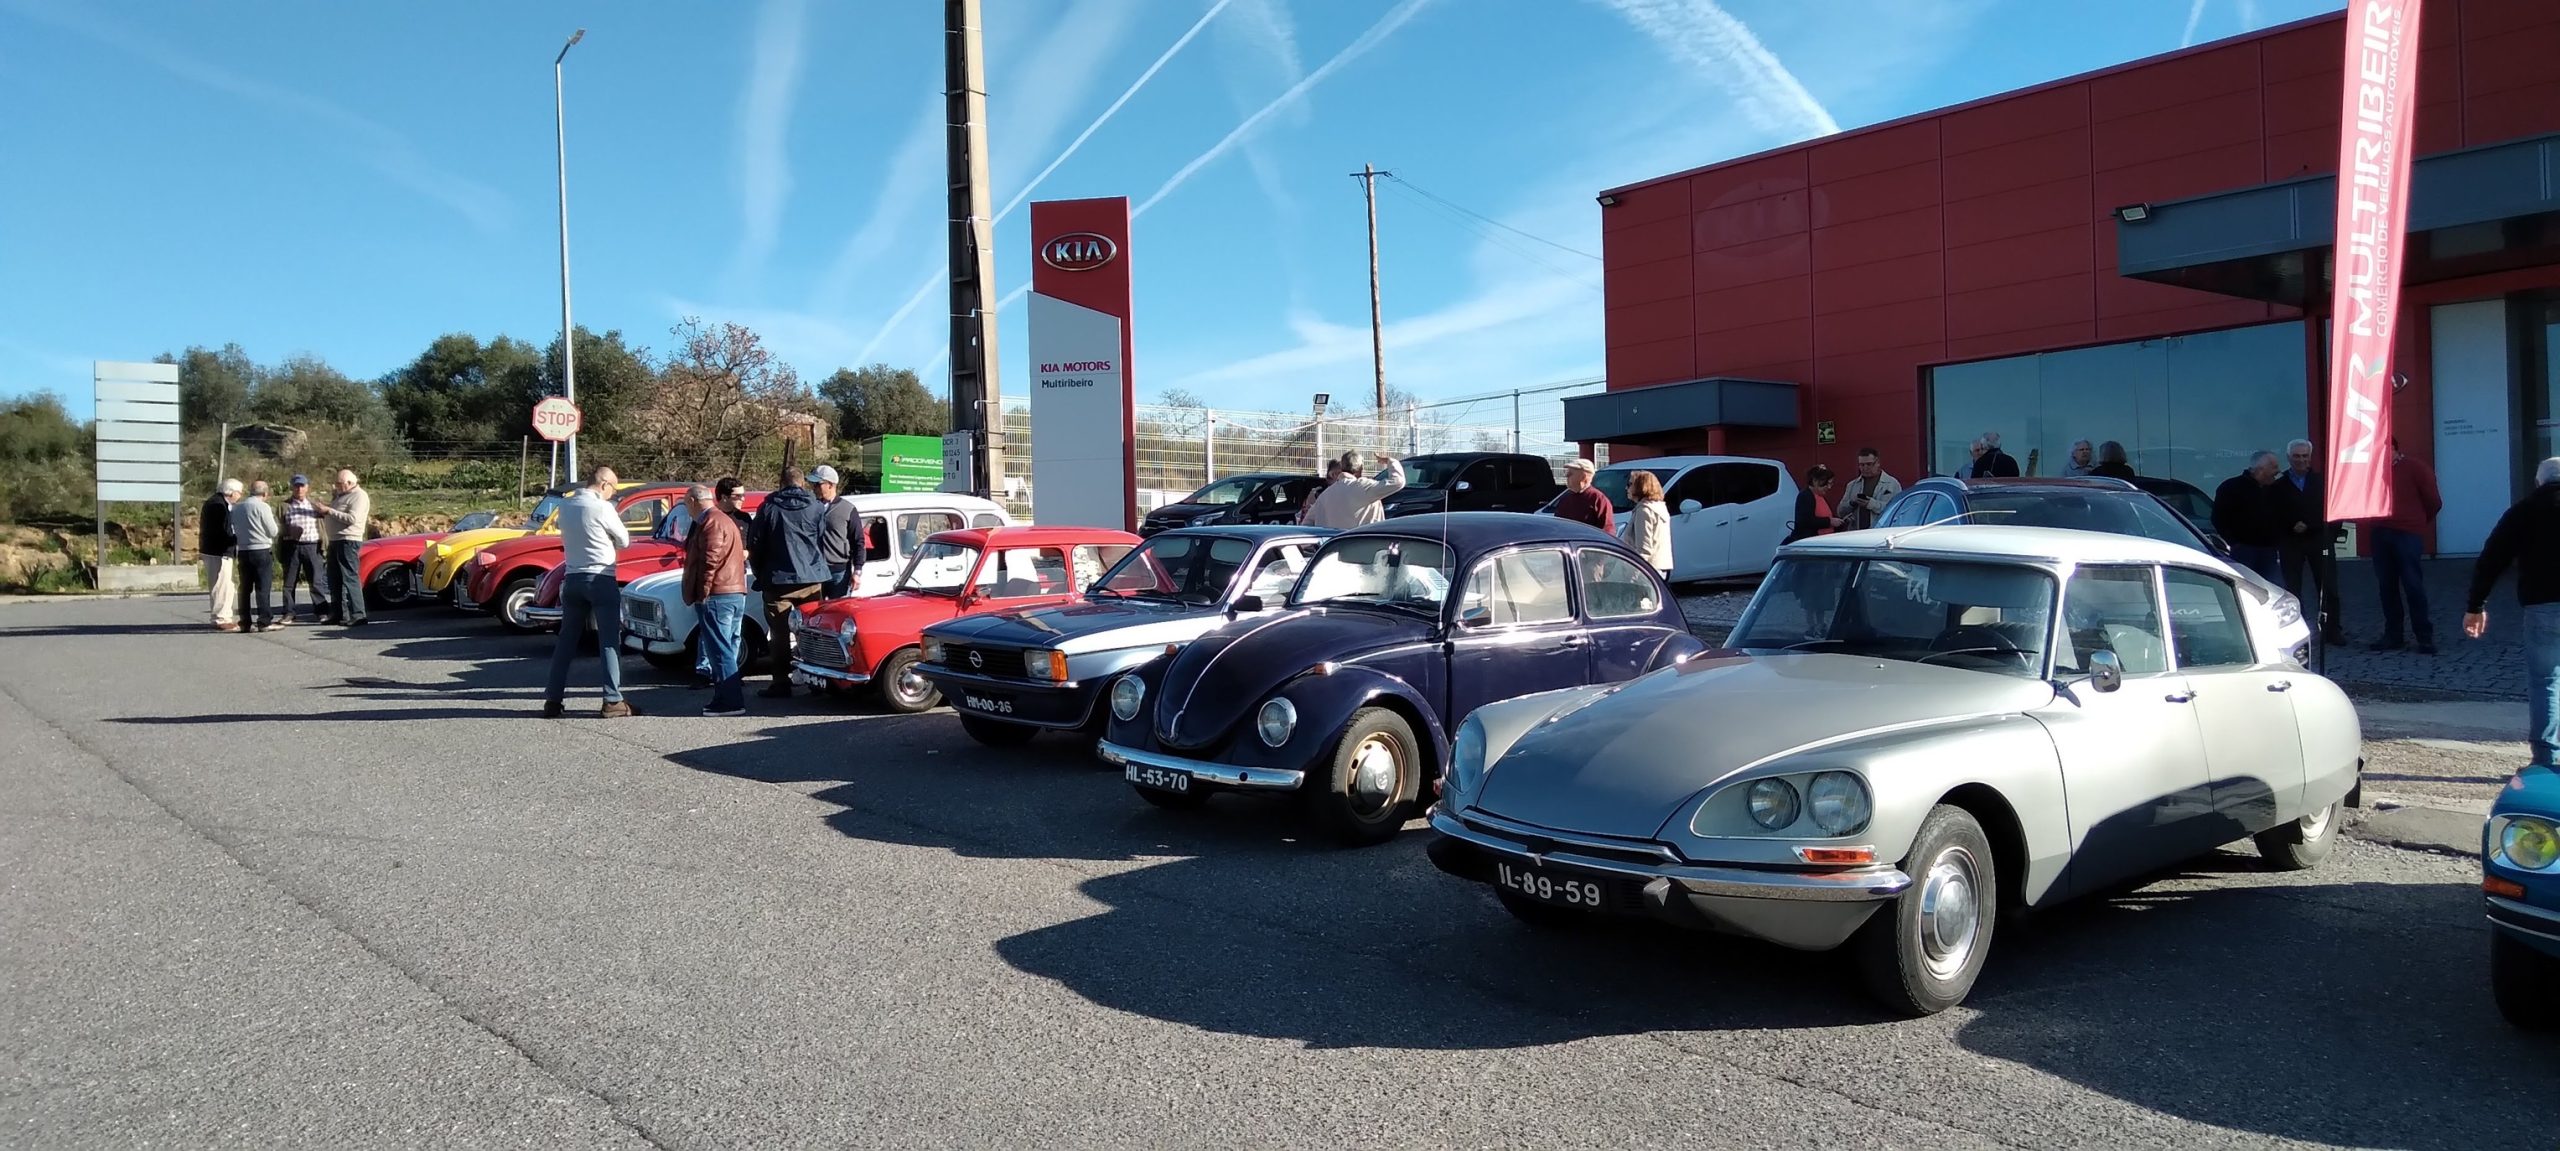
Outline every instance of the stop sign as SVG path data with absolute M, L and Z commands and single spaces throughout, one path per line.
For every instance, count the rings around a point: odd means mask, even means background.
M 532 429 L 545 440 L 556 442 L 567 440 L 577 434 L 581 427 L 582 416 L 578 407 L 566 398 L 551 396 L 539 401 L 532 410 Z

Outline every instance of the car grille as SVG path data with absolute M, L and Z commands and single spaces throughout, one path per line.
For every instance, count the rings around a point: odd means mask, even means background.
M 1014 679 L 1026 678 L 1022 651 L 973 645 L 945 644 L 943 664 L 956 671 L 999 678 Z M 972 655 L 978 657 L 978 664 L 972 664 Z
M 841 669 L 849 668 L 849 659 L 842 637 L 833 631 L 795 628 L 794 641 L 797 647 L 796 658 L 801 661 L 825 667 Z

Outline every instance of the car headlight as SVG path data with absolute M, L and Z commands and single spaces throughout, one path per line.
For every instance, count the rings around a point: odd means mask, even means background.
M 2509 865 L 2523 870 L 2536 871 L 2548 869 L 2560 860 L 2560 827 L 2545 819 L 2528 816 L 2505 817 L 2504 825 L 2497 834 L 2496 850 Z
M 1787 780 L 1771 778 L 1752 783 L 1746 794 L 1747 806 L 1753 820 L 1767 830 L 1780 830 L 1794 823 L 1802 806 L 1795 788 Z
M 1806 790 L 1807 806 L 1817 828 L 1827 835 L 1849 835 L 1864 829 L 1870 819 L 1872 807 L 1869 791 L 1863 780 L 1849 772 L 1827 771 L 1814 775 Z
M 1137 716 L 1145 696 L 1145 687 L 1143 682 L 1135 673 L 1124 675 L 1115 682 L 1110 690 L 1112 714 L 1121 721 L 1133 721 Z
M 1266 746 L 1277 748 L 1285 744 L 1294 730 L 1298 716 L 1293 703 L 1285 698 L 1272 698 L 1260 708 L 1257 715 L 1257 732 Z
M 1461 727 L 1453 741 L 1451 755 L 1442 790 L 1443 802 L 1470 792 L 1483 777 L 1487 742 L 1481 723 L 1472 715 Z
M 850 646 L 857 633 L 857 624 L 853 619 L 847 618 L 840 623 L 837 630 L 841 639 Z
M 920 641 L 920 662 L 940 664 L 944 662 L 944 645 L 942 641 L 929 635 Z
M 1024 664 L 1025 674 L 1034 679 L 1062 682 L 1068 680 L 1066 656 L 1063 652 L 1052 649 L 1031 649 L 1024 652 Z
M 2291 593 L 2279 591 L 2274 598 L 2273 605 L 2280 626 L 2289 627 L 2302 622 L 2304 618 L 2301 601 Z

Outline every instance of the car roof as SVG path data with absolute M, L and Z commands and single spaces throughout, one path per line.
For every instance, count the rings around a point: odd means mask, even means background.
M 998 527 L 953 529 L 935 533 L 926 542 L 944 542 L 973 547 L 1000 546 L 1034 546 L 1053 545 L 1065 546 L 1094 543 L 1125 543 L 1133 546 L 1142 542 L 1140 537 L 1122 530 L 1092 527 L 1072 527 L 1015 525 Z
M 1834 554 L 1925 553 L 1933 557 L 2005 559 L 2043 562 L 2102 563 L 2164 563 L 2231 571 L 2229 565 L 2195 548 L 2147 537 L 2076 529 L 1943 522 L 1913 527 L 1882 528 L 1809 537 L 1783 548 L 1784 554 Z
M 1166 536 L 1227 536 L 1266 540 L 1278 538 L 1312 538 L 1336 535 L 1335 529 L 1297 524 L 1239 524 L 1235 525 L 1209 525 L 1175 528 L 1158 533 L 1157 539 Z
M 1617 538 L 1583 523 L 1554 516 L 1514 512 L 1474 511 L 1396 517 L 1346 530 L 1335 538 L 1382 536 L 1414 537 L 1443 542 L 1459 554 L 1472 554 L 1493 548 L 1525 543 L 1604 543 L 1624 548 Z
M 1958 487 L 1968 491 L 1989 490 L 2113 491 L 2120 492 L 2141 490 L 2137 485 L 2115 477 L 1962 477 L 1934 476 L 1917 481 L 1911 486 Z
M 1670 455 L 1623 461 L 1614 461 L 1599 470 L 1653 470 L 1658 472 L 1666 469 L 1683 470 L 1698 465 L 1724 463 L 1745 463 L 1772 466 L 1784 470 L 1783 462 L 1774 459 L 1726 455 Z

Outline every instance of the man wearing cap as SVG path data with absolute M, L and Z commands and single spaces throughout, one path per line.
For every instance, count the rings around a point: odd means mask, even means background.
M 839 475 L 831 466 L 821 465 L 810 471 L 809 478 L 824 512 L 820 549 L 829 574 L 822 591 L 823 598 L 833 599 L 847 597 L 858 584 L 858 542 L 857 511 L 852 501 L 840 495 Z
M 243 485 L 237 479 L 225 479 L 199 511 L 199 553 L 209 594 L 209 607 L 213 626 L 219 631 L 234 632 L 239 630 L 236 572 L 233 553 L 235 546 L 230 514 L 231 507 L 244 493 Z
M 291 476 L 289 497 L 281 509 L 281 526 L 277 543 L 282 569 L 283 612 L 276 618 L 279 625 L 293 622 L 298 584 L 307 581 L 311 590 L 314 623 L 329 615 L 329 594 L 321 553 L 321 517 L 310 493 L 308 476 L 298 474 Z
M 1586 523 L 1604 532 L 1614 532 L 1614 514 L 1608 497 L 1591 485 L 1597 466 L 1588 458 L 1577 458 L 1566 466 L 1566 490 L 1555 498 L 1553 513 L 1557 517 Z

